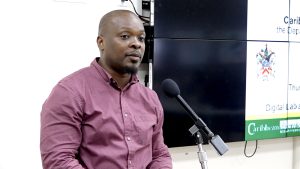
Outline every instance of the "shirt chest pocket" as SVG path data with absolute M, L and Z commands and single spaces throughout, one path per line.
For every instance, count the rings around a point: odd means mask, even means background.
M 152 143 L 153 130 L 156 124 L 156 120 L 157 121 L 155 117 L 147 116 L 136 116 L 134 119 L 134 125 L 136 129 L 137 133 L 137 141 L 138 143 L 143 145 L 147 145 L 151 143 Z

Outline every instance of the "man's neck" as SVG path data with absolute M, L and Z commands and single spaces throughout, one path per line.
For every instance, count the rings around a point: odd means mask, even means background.
M 131 78 L 131 74 L 120 75 L 120 74 L 113 72 L 108 72 L 117 83 L 118 87 L 122 89 L 130 82 Z
M 99 59 L 98 63 L 102 68 L 106 70 L 117 83 L 118 87 L 122 89 L 123 88 L 130 82 L 131 78 L 132 75 L 128 73 L 121 74 L 111 69 L 101 62 L 101 59 Z

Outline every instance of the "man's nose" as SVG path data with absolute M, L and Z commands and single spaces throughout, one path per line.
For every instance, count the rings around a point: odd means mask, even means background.
M 139 37 L 135 37 L 133 38 L 132 39 L 132 43 L 131 41 L 130 47 L 132 47 L 136 49 L 137 49 L 141 48 L 144 42 L 142 42 L 137 38 Z

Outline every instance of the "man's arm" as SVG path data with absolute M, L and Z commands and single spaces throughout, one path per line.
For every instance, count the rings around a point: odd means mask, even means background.
M 158 122 L 156 126 L 154 127 L 154 131 L 152 139 L 153 146 L 152 149 L 152 161 L 147 167 L 147 169 L 172 169 L 172 161 L 168 148 L 164 143 L 163 132 L 162 128 L 164 119 L 163 110 L 161 104 L 158 99 L 157 95 L 156 94 L 157 100 L 157 105 L 158 105 L 156 109 L 158 118 Z
M 80 144 L 82 135 L 81 130 L 82 115 L 81 106 L 82 103 L 79 97 L 75 95 L 72 91 L 60 84 L 58 84 L 53 90 L 43 106 L 41 114 L 41 125 L 40 146 L 43 168 L 46 169 L 84 169 L 79 163 L 75 156 L 78 152 L 78 148 Z

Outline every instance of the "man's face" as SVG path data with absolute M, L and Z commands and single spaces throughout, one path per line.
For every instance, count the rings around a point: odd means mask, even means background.
M 143 25 L 141 21 L 134 15 L 129 13 L 125 13 L 124 15 L 117 17 L 113 17 L 112 21 L 106 25 L 104 33 L 98 37 L 97 43 L 102 53 L 101 59 L 107 68 L 120 74 L 131 73 L 136 73 L 141 61 L 144 54 L 145 46 L 144 39 L 145 41 L 145 33 Z M 102 48 L 100 47 L 102 44 Z

